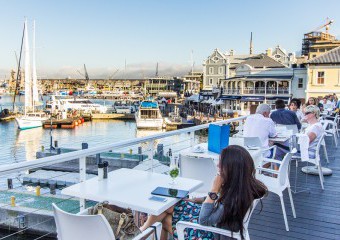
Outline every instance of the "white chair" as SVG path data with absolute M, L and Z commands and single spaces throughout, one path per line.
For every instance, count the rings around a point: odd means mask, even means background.
M 296 218 L 296 214 L 290 187 L 289 176 L 289 165 L 291 158 L 291 153 L 287 153 L 282 161 L 271 159 L 264 159 L 265 162 L 275 163 L 280 165 L 279 170 L 274 170 L 266 168 L 258 167 L 259 172 L 256 173 L 256 178 L 264 183 L 267 187 L 270 192 L 277 194 L 280 198 L 283 215 L 286 228 L 286 231 L 289 231 L 289 228 L 284 203 L 283 196 L 283 192 L 286 188 L 288 191 L 290 200 L 293 214 L 294 218 Z M 265 171 L 266 175 L 263 174 Z
M 241 240 L 241 236 L 239 232 L 232 232 L 228 230 L 223 229 L 209 226 L 205 226 L 195 223 L 187 222 L 183 221 L 179 221 L 176 225 L 177 232 L 178 236 L 178 240 L 184 240 L 184 231 L 186 228 L 190 228 L 194 229 L 207 231 L 229 237 L 232 237 L 236 239 Z M 243 230 L 245 240 L 249 240 L 250 239 L 248 229 L 249 222 L 252 214 L 256 206 L 260 200 L 256 199 L 253 203 L 251 207 L 248 211 L 244 218 L 244 232 Z
M 108 222 L 104 216 L 100 214 L 96 215 L 70 214 L 64 211 L 57 207 L 56 204 L 52 203 L 56 225 L 57 231 L 57 236 L 59 240 L 92 240 L 96 239 L 105 240 L 115 240 L 114 234 Z M 147 236 L 152 234 L 154 230 L 153 228 L 149 228 L 134 238 L 135 240 L 142 239 Z M 158 236 L 160 236 L 162 225 L 159 223 L 155 225 Z
M 326 143 L 323 137 L 321 144 L 322 148 L 323 146 L 324 153 L 327 163 L 329 163 L 328 152 L 327 153 Z
M 190 156 L 181 155 L 179 160 L 180 174 L 181 177 L 199 180 L 203 182 L 203 186 L 194 192 L 189 195 L 194 196 L 206 196 L 210 189 L 213 183 L 213 181 L 217 173 L 217 168 L 216 164 L 212 158 L 198 158 Z
M 338 133 L 336 127 L 336 123 L 335 125 L 334 121 L 328 120 L 320 120 L 321 125 L 322 124 L 326 134 L 324 135 L 327 136 L 332 136 L 334 140 L 335 145 L 337 148 L 337 135 Z
M 257 147 L 261 148 L 263 146 L 261 141 L 259 137 L 244 137 L 244 146 L 249 147 Z
M 300 159 L 302 161 L 300 162 L 305 162 L 314 164 L 317 169 L 319 174 L 320 182 L 323 191 L 324 189 L 324 176 L 323 176 L 321 163 L 320 156 L 320 150 L 321 146 L 324 141 L 324 139 L 325 133 L 319 140 L 316 147 L 315 154 L 315 158 L 310 158 L 308 153 L 308 149 L 305 149 L 300 147 L 300 152 L 303 151 L 307 151 L 303 154 L 302 152 L 300 155 L 293 155 L 292 158 L 294 160 Z M 306 157 L 301 157 L 301 156 L 305 156 Z

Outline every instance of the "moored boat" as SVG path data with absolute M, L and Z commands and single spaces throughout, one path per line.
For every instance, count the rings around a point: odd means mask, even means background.
M 162 116 L 157 102 L 151 101 L 142 101 L 139 108 L 135 115 L 136 123 L 138 129 L 143 129 L 141 128 L 148 129 L 161 129 L 163 126 L 163 118 Z

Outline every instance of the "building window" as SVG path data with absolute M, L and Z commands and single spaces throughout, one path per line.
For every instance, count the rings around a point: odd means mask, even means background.
M 323 72 L 318 72 L 317 79 L 317 84 L 324 84 L 324 78 L 325 72 L 321 71 Z
M 219 67 L 218 70 L 218 74 L 221 74 L 219 75 L 223 74 L 223 67 Z
M 214 68 L 213 67 L 209 67 L 209 74 L 214 74 Z
M 303 78 L 299 78 L 298 81 L 298 88 L 301 88 L 299 89 L 303 88 Z
M 211 77 L 209 80 L 209 85 L 212 85 L 213 83 L 213 79 Z

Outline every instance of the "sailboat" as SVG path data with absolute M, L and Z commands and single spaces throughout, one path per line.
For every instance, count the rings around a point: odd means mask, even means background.
M 27 20 L 25 20 L 24 29 L 24 36 L 25 70 L 25 78 L 24 76 L 25 82 L 24 86 L 25 88 L 25 99 L 24 112 L 24 116 L 15 119 L 18 125 L 18 128 L 22 130 L 34 128 L 42 126 L 43 121 L 47 120 L 48 118 L 46 114 L 42 112 L 35 112 L 35 107 L 39 102 L 37 79 L 35 59 L 35 21 L 33 24 L 33 55 L 32 72 L 32 76 L 30 73 L 30 62 L 29 45 L 27 25 Z

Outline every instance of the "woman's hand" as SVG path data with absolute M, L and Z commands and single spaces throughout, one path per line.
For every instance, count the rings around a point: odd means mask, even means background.
M 222 177 L 218 174 L 215 178 L 213 182 L 212 189 L 211 187 L 211 192 L 216 192 L 217 194 L 220 190 L 223 183 L 223 181 Z

